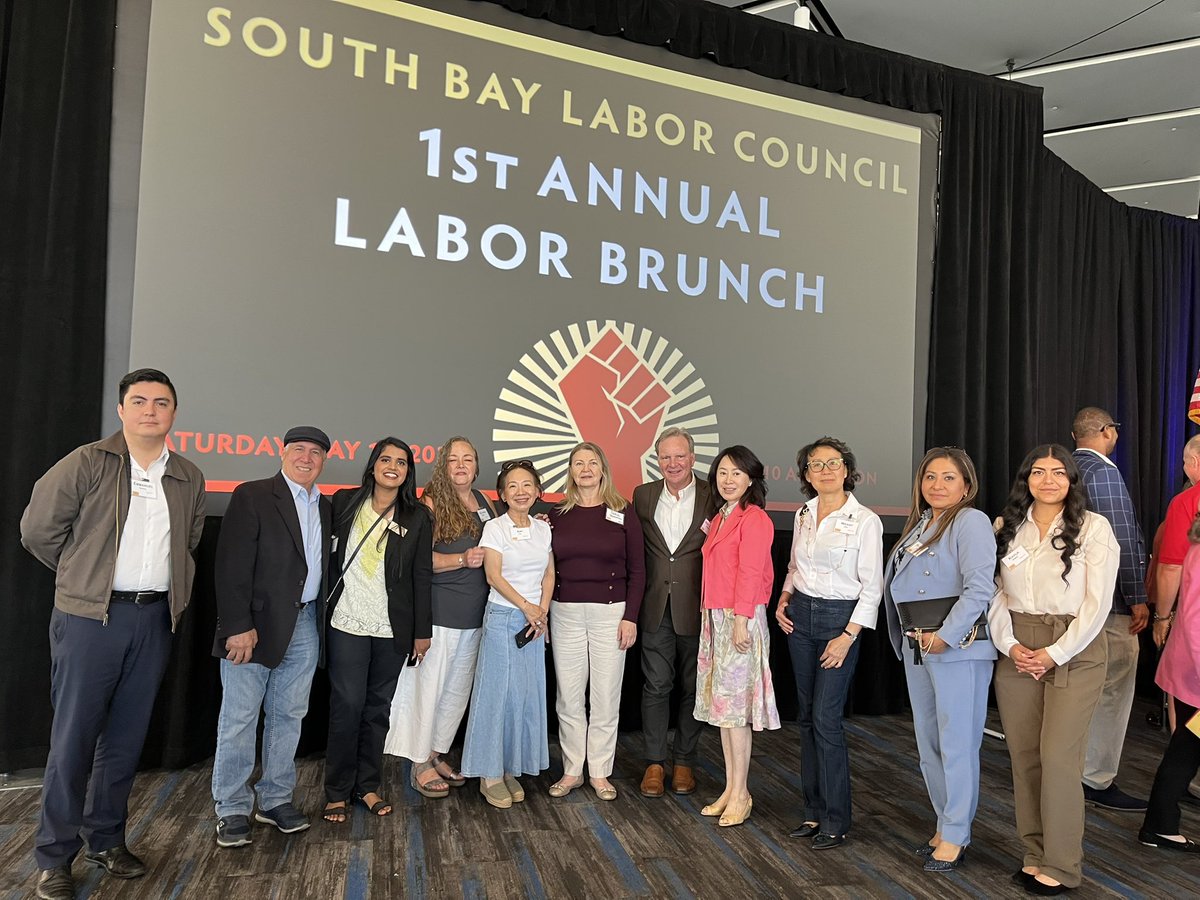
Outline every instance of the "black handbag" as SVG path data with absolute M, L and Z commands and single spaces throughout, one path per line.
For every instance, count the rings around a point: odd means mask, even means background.
M 922 650 L 920 639 L 921 635 L 927 633 L 935 633 L 940 630 L 959 598 L 955 597 L 948 597 L 900 603 L 896 605 L 902 633 L 906 636 L 913 651 L 913 665 L 922 665 L 924 656 L 927 651 Z M 966 649 L 979 637 L 987 637 L 987 619 L 985 610 L 974 624 L 964 639 L 958 645 L 960 649 Z

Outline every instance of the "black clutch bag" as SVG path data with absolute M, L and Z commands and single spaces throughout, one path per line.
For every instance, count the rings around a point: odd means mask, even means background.
M 959 598 L 955 597 L 948 597 L 901 603 L 896 604 L 902 632 L 908 638 L 909 646 L 913 649 L 913 665 L 921 665 L 925 652 L 921 648 L 920 636 L 925 633 L 935 633 L 940 630 Z M 987 635 L 986 609 L 976 621 L 966 637 L 959 645 L 960 649 L 968 648 L 978 637 Z

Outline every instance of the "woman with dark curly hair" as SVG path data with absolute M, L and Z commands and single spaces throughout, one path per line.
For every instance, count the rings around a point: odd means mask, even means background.
M 1081 884 L 1084 816 L 1082 774 L 1091 716 L 1104 684 L 1107 645 L 1099 640 L 1116 582 L 1120 551 L 1110 524 L 1104 517 L 1087 511 L 1087 494 L 1070 452 L 1059 444 L 1044 444 L 1032 449 L 1020 466 L 997 529 L 998 589 L 988 615 L 992 639 L 1002 655 L 996 665 L 994 685 L 1012 764 L 1017 831 L 1026 847 L 1022 868 L 1012 876 L 1032 894 L 1055 895 Z
M 858 656 L 857 640 L 863 628 L 875 628 L 883 586 L 882 523 L 877 514 L 860 504 L 851 493 L 860 477 L 855 457 L 848 444 L 826 435 L 803 447 L 797 455 L 797 468 L 804 474 L 800 489 L 808 501 L 797 511 L 788 570 L 776 610 L 776 619 L 787 640 L 797 689 L 801 781 L 804 798 L 804 820 L 789 836 L 812 839 L 815 850 L 839 845 L 851 826 L 849 759 L 843 729 L 843 714 Z

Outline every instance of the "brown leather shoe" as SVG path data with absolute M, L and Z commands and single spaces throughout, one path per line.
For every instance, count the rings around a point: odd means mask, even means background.
M 696 789 L 696 783 L 692 767 L 678 764 L 673 767 L 671 788 L 672 792 L 678 795 L 685 795 L 693 793 Z
M 640 787 L 640 793 L 646 797 L 661 797 L 664 793 L 664 767 L 660 764 L 650 764 L 646 769 Z

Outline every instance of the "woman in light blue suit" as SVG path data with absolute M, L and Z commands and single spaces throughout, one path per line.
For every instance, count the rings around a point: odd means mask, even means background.
M 989 517 L 972 507 L 979 488 L 975 469 L 969 456 L 959 448 L 941 447 L 929 450 L 918 468 L 914 484 L 913 509 L 885 570 L 885 606 L 891 643 L 904 664 L 923 776 L 938 820 L 935 836 L 917 849 L 926 871 L 945 872 L 958 867 L 968 846 L 979 797 L 979 753 L 987 710 L 988 691 L 997 652 L 981 626 L 996 588 L 994 583 L 996 544 Z M 904 632 L 899 607 L 913 601 L 957 598 L 940 627 L 930 631 Z

